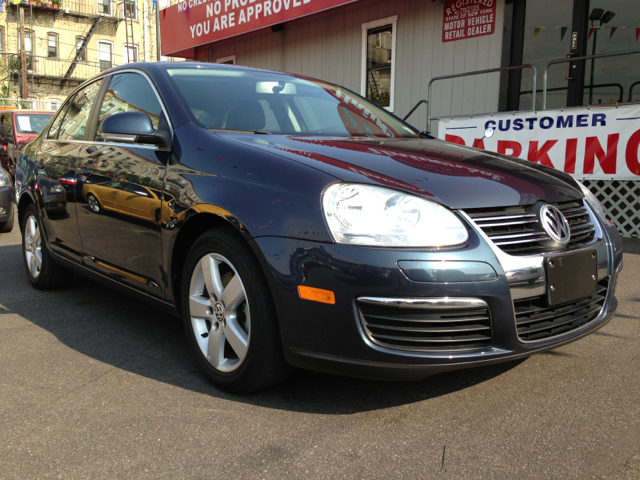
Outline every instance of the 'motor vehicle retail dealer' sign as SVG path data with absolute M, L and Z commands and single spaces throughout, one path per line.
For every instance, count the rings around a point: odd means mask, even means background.
M 444 4 L 443 26 L 442 41 L 447 42 L 471 38 L 480 36 L 493 34 L 495 30 L 496 14 L 496 6 L 497 0 L 446 0 Z
M 182 0 L 177 4 L 160 11 L 161 49 L 163 55 L 172 55 L 208 43 L 278 24 L 356 1 L 357 0 Z
M 438 127 L 438 136 L 450 142 L 484 149 L 524 159 L 561 170 L 578 178 L 616 180 L 640 180 L 640 105 L 630 106 L 581 108 L 536 112 L 522 112 L 486 117 L 442 119 Z M 496 130 L 491 138 L 483 138 L 486 127 L 492 127 Z

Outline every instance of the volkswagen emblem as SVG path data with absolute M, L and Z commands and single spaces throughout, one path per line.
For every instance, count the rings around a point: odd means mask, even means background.
M 570 240 L 570 225 L 560 210 L 553 206 L 549 205 L 544 205 L 540 210 L 540 218 L 543 228 L 550 238 L 564 247 Z
M 214 309 L 214 314 L 217 321 L 219 322 L 223 321 L 224 317 L 224 306 L 220 303 L 219 302 L 215 304 Z

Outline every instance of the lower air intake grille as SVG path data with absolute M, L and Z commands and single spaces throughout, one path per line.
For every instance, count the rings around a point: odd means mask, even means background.
M 441 309 L 428 307 L 416 309 L 399 308 L 391 306 L 382 306 L 358 303 L 359 318 L 362 328 L 369 340 L 378 345 L 393 349 L 415 351 L 438 351 L 461 350 L 490 347 L 492 342 L 490 312 L 488 308 L 469 308 Z
M 598 283 L 597 292 L 592 296 L 564 304 L 551 307 L 545 306 L 545 296 L 515 301 L 514 305 L 518 337 L 524 341 L 538 341 L 573 331 L 587 324 L 596 318 L 603 308 L 608 288 L 609 276 Z

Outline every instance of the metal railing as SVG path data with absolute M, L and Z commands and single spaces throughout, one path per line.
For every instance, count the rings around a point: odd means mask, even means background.
M 640 81 L 636 81 L 630 85 L 629 91 L 628 102 L 631 103 L 632 101 L 633 92 L 634 88 L 638 85 L 640 85 Z
M 0 110 L 13 109 L 24 109 L 45 110 L 49 110 L 53 111 L 57 110 L 57 105 L 48 100 L 27 99 L 5 98 L 0 98 Z
M 63 79 L 73 61 L 64 59 L 32 55 L 27 54 L 27 76 Z M 91 78 L 104 71 L 117 65 L 114 64 L 104 65 L 96 62 L 78 61 L 74 70 L 69 79 L 78 80 L 83 80 Z M 20 58 L 19 54 L 9 53 L 4 53 L 0 55 L 0 60 L 2 67 L 7 68 L 16 72 L 20 71 Z
M 550 66 L 557 64 L 570 63 L 578 61 L 593 60 L 601 58 L 635 54 L 639 54 L 640 50 L 630 50 L 628 51 L 591 55 L 579 57 L 563 57 L 549 61 L 545 67 L 543 75 L 543 103 L 542 110 L 546 110 L 547 100 L 547 94 L 548 72 Z M 535 91 L 535 83 L 533 88 Z
M 536 67 L 532 64 L 524 64 L 524 65 L 505 67 L 455 74 L 436 77 L 432 78 L 428 85 L 427 114 L 427 133 L 429 134 L 431 130 L 431 121 L 436 119 L 431 118 L 431 103 L 432 84 L 436 81 L 485 74 L 530 68 L 532 71 L 532 85 L 533 89 L 532 102 L 532 107 L 531 111 L 535 111 L 536 99 L 537 73 Z M 464 115 L 455 115 L 445 116 L 448 118 L 452 118 L 464 116 L 469 116 L 468 114 Z M 472 114 L 475 115 L 484 115 L 496 112 L 488 112 L 486 113 Z M 444 117 L 437 117 L 440 118 L 446 118 Z
M 622 103 L 624 96 L 624 89 L 622 85 L 618 83 L 609 83 L 607 84 L 599 84 L 593 85 L 593 89 L 611 87 L 619 89 L 618 103 Z M 552 88 L 548 88 L 546 92 L 564 91 L 568 90 L 569 87 L 556 87 Z M 519 96 L 533 93 L 530 89 L 529 90 L 519 92 Z M 538 89 L 536 93 L 542 93 L 544 89 Z M 590 85 L 584 85 L 584 89 L 591 88 Z M 639 84 L 640 82 L 635 82 Z
M 44 10 L 58 12 L 63 12 L 72 15 L 87 17 L 94 17 L 101 16 L 115 20 L 123 17 L 122 13 L 124 2 L 130 5 L 133 3 L 128 0 L 77 0 L 73 1 L 67 0 L 62 0 L 58 8 L 54 8 L 49 1 L 42 1 L 40 6 L 35 4 L 30 5 L 18 4 L 18 6 L 27 7 L 37 10 Z M 15 5 L 12 2 L 7 5 Z M 127 10 L 133 13 L 132 9 Z

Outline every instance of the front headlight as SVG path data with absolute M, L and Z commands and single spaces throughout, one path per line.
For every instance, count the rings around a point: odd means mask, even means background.
M 606 221 L 606 215 L 602 206 L 593 193 L 581 182 L 577 181 L 584 195 L 587 202 L 595 212 L 602 221 Z
M 339 183 L 332 185 L 325 190 L 322 200 L 324 215 L 334 240 L 338 243 L 357 245 L 401 247 L 437 247 L 459 245 L 468 241 L 468 231 L 456 215 L 446 208 L 434 202 L 387 188 L 360 184 Z
M 9 174 L 4 169 L 0 167 L 0 187 L 6 187 L 11 185 L 11 179 Z

